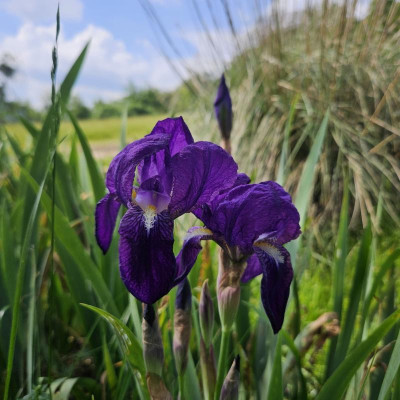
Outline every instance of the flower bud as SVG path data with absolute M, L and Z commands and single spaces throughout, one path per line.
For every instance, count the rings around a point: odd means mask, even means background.
M 230 95 L 229 90 L 226 84 L 224 75 L 222 75 L 218 89 L 216 98 L 214 102 L 214 107 L 215 113 L 219 126 L 220 132 L 222 137 L 225 141 L 229 140 L 232 128 L 233 117 L 232 108 L 232 104 Z
M 238 354 L 235 359 L 224 381 L 221 391 L 220 396 L 220 400 L 233 400 L 238 399 L 239 392 L 240 376 L 240 358 Z
M 208 280 L 205 280 L 202 288 L 199 306 L 199 316 L 201 332 L 206 348 L 209 348 L 212 340 L 213 329 L 214 321 L 214 308 L 208 284 Z
M 147 372 L 157 374 L 161 377 L 164 359 L 164 354 L 161 334 L 159 325 L 157 312 L 154 309 L 153 305 L 143 304 L 143 318 L 142 325 L 143 347 L 143 354 Z
M 173 350 L 175 359 L 176 367 L 179 375 L 183 374 L 186 368 L 188 359 L 188 352 L 191 330 L 191 293 L 190 284 L 186 278 L 178 287 L 175 304 L 174 325 Z
M 220 253 L 217 290 L 218 306 L 220 316 L 223 330 L 229 331 L 235 321 L 240 301 L 240 281 L 244 271 L 246 264 L 244 261 L 238 261 L 236 262 L 232 261 L 227 252 L 221 249 Z

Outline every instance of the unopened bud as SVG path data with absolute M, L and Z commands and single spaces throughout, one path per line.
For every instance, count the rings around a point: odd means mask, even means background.
M 217 291 L 218 305 L 219 312 L 223 329 L 229 332 L 235 320 L 240 301 L 240 281 L 246 265 L 244 261 L 233 262 L 225 251 L 221 249 L 220 253 Z
M 229 90 L 226 84 L 224 75 L 222 75 L 218 89 L 216 98 L 214 102 L 214 109 L 215 113 L 218 123 L 221 135 L 224 140 L 229 140 L 232 128 L 233 117 L 232 108 L 232 103 L 230 95 Z
M 189 282 L 186 278 L 178 287 L 175 305 L 174 322 L 174 326 L 173 349 L 177 370 L 180 375 L 183 374 L 186 368 L 188 359 L 188 353 L 191 330 L 191 296 L 192 296 Z
M 161 332 L 159 325 L 157 312 L 152 305 L 143 304 L 142 337 L 143 335 L 143 354 L 147 372 L 157 374 L 161 376 L 164 359 L 164 355 Z
M 221 391 L 220 396 L 220 400 L 234 400 L 238 399 L 239 392 L 240 376 L 240 358 L 238 354 L 235 359 L 224 381 Z
M 199 306 L 199 315 L 200 325 L 202 337 L 207 348 L 210 346 L 212 340 L 214 319 L 214 308 L 208 284 L 208 280 L 205 280 L 203 284 L 201 294 Z

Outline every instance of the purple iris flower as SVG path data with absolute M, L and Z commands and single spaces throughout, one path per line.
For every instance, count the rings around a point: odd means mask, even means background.
M 200 240 L 211 239 L 217 242 L 232 262 L 237 265 L 243 265 L 243 261 L 247 261 L 247 266 L 242 272 L 242 282 L 246 282 L 262 273 L 261 290 L 261 299 L 275 333 L 281 329 L 293 274 L 289 252 L 282 246 L 286 243 L 297 238 L 301 232 L 299 224 L 299 213 L 292 203 L 290 195 L 277 183 L 270 181 L 257 184 L 249 184 L 250 180 L 245 174 L 239 174 L 233 187 L 222 191 L 210 201 L 194 212 L 206 226 L 191 228 L 186 237 L 181 252 L 178 257 L 184 259 L 186 263 L 194 262 L 201 248 Z
M 193 265 L 180 259 L 176 260 L 173 251 L 173 235 L 174 219 L 185 213 L 191 212 L 214 198 L 222 188 L 230 188 L 234 182 L 237 172 L 237 166 L 232 157 L 217 145 L 207 142 L 194 142 L 188 127 L 181 117 L 167 119 L 158 122 L 150 134 L 128 145 L 113 158 L 106 176 L 106 183 L 109 193 L 97 204 L 95 217 L 96 221 L 96 240 L 105 254 L 110 245 L 119 209 L 122 204 L 127 208 L 119 227 L 119 260 L 121 277 L 128 290 L 142 302 L 150 304 L 158 300 L 186 277 Z M 136 174 L 138 186 L 132 185 Z
M 232 126 L 233 115 L 232 110 L 232 103 L 230 95 L 229 90 L 226 84 L 224 75 L 222 75 L 218 89 L 216 98 L 214 102 L 214 108 L 216 117 L 220 128 L 221 136 L 225 139 L 229 139 L 231 134 Z

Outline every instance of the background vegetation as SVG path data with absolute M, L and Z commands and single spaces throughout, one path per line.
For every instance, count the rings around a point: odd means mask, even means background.
M 226 68 L 234 105 L 233 153 L 242 169 L 256 180 L 275 179 L 291 192 L 301 215 L 302 237 L 289 247 L 296 272 L 284 328 L 280 334 L 274 337 L 259 300 L 259 280 L 243 286 L 241 304 L 229 357 L 239 353 L 242 357 L 241 378 L 241 399 L 400 399 L 399 296 L 399 150 L 399 6 L 395 1 L 372 1 L 368 16 L 363 20 L 354 19 L 355 1 L 339 5 L 324 1 L 321 8 L 309 7 L 303 12 L 290 15 L 273 6 L 267 14 L 260 13 L 259 23 L 250 33 L 252 46 L 246 45 L 231 23 L 232 40 L 238 43 L 237 58 Z M 219 140 L 211 106 L 218 81 L 195 75 L 177 90 L 176 98 L 132 89 L 128 98 L 111 105 L 96 104 L 89 113 L 91 117 L 111 119 L 80 121 L 85 111 L 79 100 L 69 97 L 85 55 L 85 48 L 53 97 L 52 104 L 39 124 L 26 114 L 19 124 L 1 126 L 0 137 L 0 393 L 10 382 L 10 398 L 40 399 L 55 398 L 147 398 L 139 377 L 140 346 L 116 334 L 122 322 L 141 343 L 141 305 L 127 293 L 118 275 L 117 236 L 105 257 L 94 240 L 94 206 L 104 193 L 104 165 L 126 142 L 147 134 L 158 118 L 175 114 L 187 103 L 191 108 L 182 112 L 195 138 Z M 197 345 L 199 340 L 197 309 L 200 285 L 208 277 L 215 297 L 216 249 L 212 244 L 204 249 L 190 275 L 194 303 L 190 361 L 186 377 L 187 399 L 201 398 Z M 172 394 L 179 389 L 172 354 L 172 326 L 175 290 L 158 304 L 166 356 L 164 377 Z M 189 216 L 176 222 L 176 250 L 187 227 L 195 222 Z M 80 303 L 95 305 L 117 317 L 111 325 Z M 214 342 L 217 355 L 220 337 L 217 320 Z M 128 115 L 146 114 L 143 110 L 157 115 L 128 119 Z

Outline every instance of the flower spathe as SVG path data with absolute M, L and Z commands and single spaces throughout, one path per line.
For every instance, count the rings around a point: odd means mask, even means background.
M 236 180 L 237 166 L 233 159 L 220 146 L 207 142 L 194 142 L 188 127 L 181 117 L 167 119 L 158 122 L 150 134 L 128 145 L 113 158 L 106 176 L 106 185 L 109 192 L 96 206 L 96 239 L 104 254 L 109 248 L 119 209 L 122 204 L 127 208 L 119 227 L 119 258 L 121 278 L 129 291 L 140 300 L 149 304 L 154 303 L 185 278 L 193 265 L 181 257 L 176 260 L 173 251 L 173 234 L 174 220 L 181 215 L 199 208 L 214 198 L 222 188 L 228 189 Z M 136 175 L 138 186 L 132 185 Z
M 195 214 L 204 223 L 205 227 L 192 228 L 185 241 L 181 253 L 195 260 L 199 251 L 200 240 L 211 238 L 221 246 L 226 256 L 230 258 L 234 265 L 242 265 L 246 261 L 245 268 L 241 267 L 240 271 L 242 282 L 246 282 L 258 275 L 262 274 L 261 291 L 261 298 L 265 309 L 275 333 L 281 329 L 293 274 L 289 252 L 282 246 L 286 243 L 297 238 L 301 233 L 299 223 L 299 213 L 292 203 L 290 195 L 277 183 L 270 181 L 257 184 L 249 184 L 249 178 L 243 174 L 239 174 L 233 187 L 227 190 L 223 190 L 206 204 L 195 210 Z

